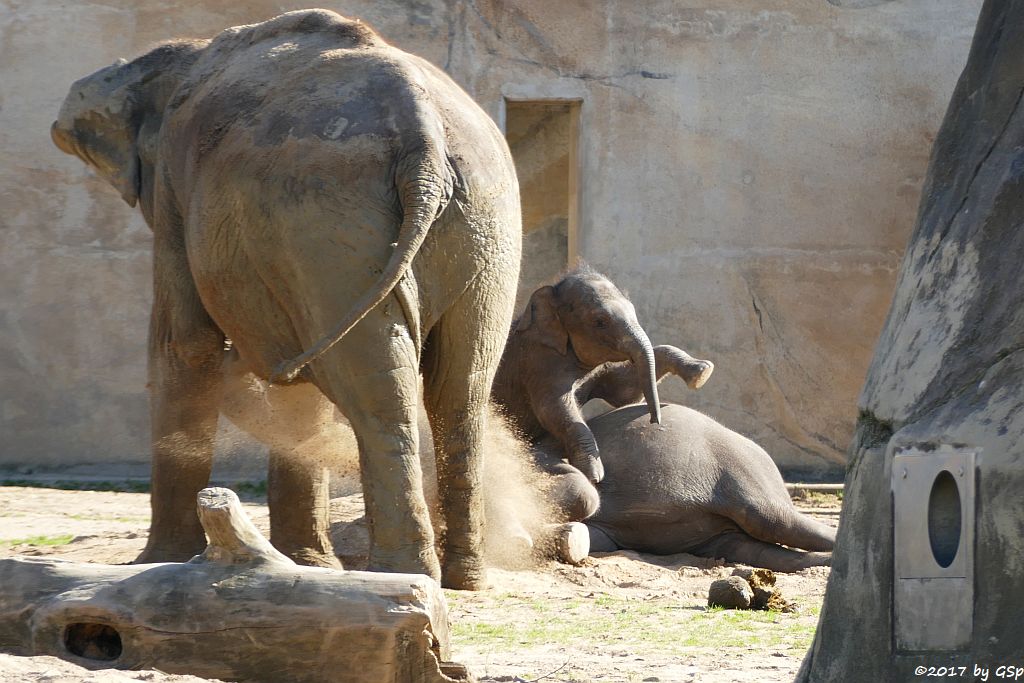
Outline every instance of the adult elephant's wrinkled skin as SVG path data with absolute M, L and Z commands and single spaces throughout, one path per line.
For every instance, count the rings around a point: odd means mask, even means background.
M 130 62 L 120 61 L 73 84 L 51 133 L 56 145 L 91 165 L 132 206 L 138 204 L 154 236 L 154 292 L 149 345 L 153 456 L 153 522 L 142 562 L 186 560 L 206 545 L 195 511 L 195 495 L 208 481 L 224 371 L 225 339 L 231 339 L 234 375 L 249 373 L 272 384 L 268 393 L 298 391 L 309 407 L 292 413 L 292 442 L 313 434 L 335 404 L 356 431 L 371 540 L 371 569 L 428 573 L 452 587 L 478 588 L 485 580 L 481 557 L 481 441 L 485 405 L 512 315 L 520 253 L 521 227 L 515 171 L 502 135 L 483 111 L 443 73 L 428 62 L 389 46 L 367 26 L 322 9 L 289 13 L 260 24 L 227 29 L 211 40 L 173 40 Z M 278 529 L 305 537 L 292 548 L 292 555 L 329 558 L 323 476 L 272 452 L 271 502 Z M 416 410 L 421 372 L 438 458 L 439 488 L 445 527 L 442 573 L 423 496 L 417 452 Z M 298 506 L 299 518 L 289 519 L 288 505 L 306 499 L 320 502 Z

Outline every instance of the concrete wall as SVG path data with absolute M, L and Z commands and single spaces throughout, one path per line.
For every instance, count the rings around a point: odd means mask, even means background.
M 900 254 L 912 225 L 928 152 L 967 49 L 981 0 L 902 0 L 870 9 L 839 9 L 821 0 L 720 0 L 716 2 L 548 0 L 321 0 L 322 5 L 366 20 L 392 42 L 445 68 L 501 123 L 506 99 L 580 99 L 578 217 L 569 245 L 630 292 L 654 342 L 680 345 L 717 363 L 716 376 L 696 395 L 669 379 L 662 397 L 687 402 L 758 441 L 782 464 L 823 472 L 840 466 L 854 425 L 856 397 L 889 302 Z M 261 20 L 305 3 L 208 0 L 0 0 L 0 466 L 145 460 L 148 448 L 144 350 L 149 296 L 149 233 L 140 218 L 77 160 L 57 152 L 47 130 L 71 81 L 122 56 L 133 57 L 164 37 L 213 35 L 222 27 Z

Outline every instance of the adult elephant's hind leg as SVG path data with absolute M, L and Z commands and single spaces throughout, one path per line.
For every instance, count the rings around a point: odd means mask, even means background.
M 341 564 L 335 555 L 329 534 L 330 526 L 329 472 L 326 466 L 312 457 L 293 451 L 283 451 L 272 448 L 269 453 L 268 481 L 267 494 L 271 520 L 271 542 L 276 548 L 299 564 L 341 569 Z
M 444 315 L 430 332 L 424 359 L 425 402 L 433 433 L 437 466 L 439 499 L 446 530 L 442 546 L 443 566 L 442 583 L 445 587 L 468 590 L 479 590 L 486 587 L 486 573 L 483 556 L 484 503 L 483 498 L 483 435 L 491 386 L 507 333 L 511 308 L 508 303 L 489 300 L 487 292 L 471 287 Z
M 417 411 L 419 387 L 418 356 L 402 317 L 393 312 L 401 308 L 394 302 L 373 310 L 330 351 L 312 365 L 315 382 L 349 420 L 359 447 L 360 472 L 370 539 L 369 570 L 426 574 L 440 580 L 440 569 L 434 546 L 434 536 L 424 497 L 418 449 Z
M 693 550 L 693 554 L 704 557 L 724 559 L 729 562 L 745 564 L 781 572 L 795 572 L 809 567 L 830 565 L 831 559 L 831 552 L 807 552 L 790 549 L 755 539 L 740 531 L 723 534 Z
M 220 368 L 223 339 L 214 327 L 197 329 L 186 354 L 164 341 L 157 324 L 150 332 L 149 384 L 152 438 L 151 501 L 152 518 L 147 544 L 135 563 L 182 562 L 202 552 L 206 546 L 206 537 L 197 515 L 196 498 L 199 491 L 209 484 L 218 416 L 218 401 L 221 381 Z

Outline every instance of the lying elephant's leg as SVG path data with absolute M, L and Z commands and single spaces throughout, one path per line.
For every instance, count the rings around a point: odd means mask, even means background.
M 603 399 L 613 406 L 618 407 L 638 402 L 643 399 L 643 387 L 632 364 L 628 362 L 605 363 L 594 369 L 580 384 L 577 390 L 578 403 L 583 404 L 594 398 Z M 654 346 L 656 379 L 659 381 L 669 374 L 674 374 L 684 380 L 691 389 L 699 389 L 710 377 L 715 367 L 711 361 L 696 359 L 677 347 L 666 345 Z
M 580 471 L 571 465 L 561 462 L 545 470 L 554 476 L 548 492 L 548 497 L 564 515 L 566 522 L 582 521 L 594 515 L 598 510 L 600 503 L 600 499 L 597 489 Z
M 790 549 L 755 539 L 740 531 L 723 534 L 690 551 L 697 556 L 722 559 L 729 562 L 745 564 L 781 572 L 793 572 L 816 566 L 828 566 L 831 561 L 831 552 L 807 552 Z
M 734 521 L 741 529 L 754 538 L 773 544 L 779 544 L 810 551 L 832 551 L 837 531 L 801 513 L 788 502 L 788 497 L 785 504 L 773 505 L 767 504 L 762 501 L 755 504 L 750 501 L 745 501 L 716 511 Z
M 268 502 L 270 509 L 271 541 L 276 548 L 299 564 L 340 568 L 329 538 L 329 473 L 327 465 L 337 460 L 338 447 L 348 428 L 335 418 L 334 406 L 312 383 L 267 387 L 258 383 L 232 352 L 226 364 L 221 412 L 237 426 L 270 447 L 268 478 Z
M 217 424 L 224 337 L 203 308 L 196 293 L 182 245 L 164 233 L 154 231 L 154 298 L 149 331 L 149 381 L 152 445 L 151 498 L 152 519 L 146 547 L 135 562 L 142 563 L 186 561 L 206 548 L 206 539 L 196 511 L 196 495 L 209 483 Z
M 691 389 L 699 389 L 710 377 L 714 369 L 714 365 L 711 361 L 694 358 L 681 349 L 670 345 L 660 345 L 654 347 L 658 375 L 659 381 L 665 374 L 672 373 L 682 378 Z

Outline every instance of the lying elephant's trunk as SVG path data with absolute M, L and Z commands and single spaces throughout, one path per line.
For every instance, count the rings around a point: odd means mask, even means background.
M 652 423 L 660 424 L 661 420 L 660 404 L 657 387 L 657 379 L 655 357 L 652 345 L 643 329 L 636 325 L 632 325 L 629 332 L 632 342 L 630 352 L 631 359 L 636 369 L 650 413 Z

